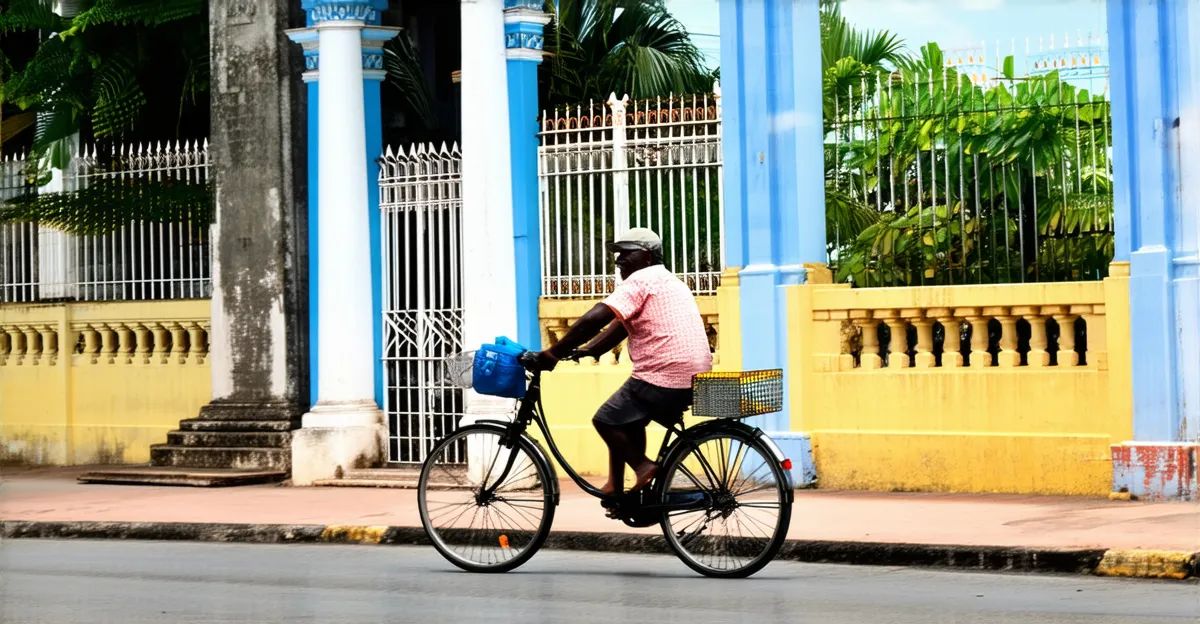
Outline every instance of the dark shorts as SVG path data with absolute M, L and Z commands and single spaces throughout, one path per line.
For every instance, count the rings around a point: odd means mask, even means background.
M 681 422 L 683 413 L 692 405 L 693 393 L 691 388 L 678 389 L 661 387 L 636 379 L 630 378 L 598 410 L 593 420 L 599 423 L 616 426 L 639 424 L 645 425 L 652 420 L 666 427 Z

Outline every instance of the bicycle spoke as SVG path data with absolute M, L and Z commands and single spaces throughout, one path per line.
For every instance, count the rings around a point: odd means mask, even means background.
M 445 448 L 460 449 L 468 463 L 452 465 L 430 462 L 423 471 L 419 494 L 422 520 L 428 534 L 440 552 L 458 566 L 471 570 L 506 570 L 528 558 L 539 545 L 549 527 L 554 510 L 547 507 L 549 492 L 547 473 L 525 444 L 519 443 L 507 448 L 500 443 L 502 431 L 474 430 L 451 435 L 430 457 L 443 457 Z M 448 490 L 430 489 L 430 477 L 437 478 L 439 483 L 454 484 Z M 480 497 L 488 490 L 491 496 Z

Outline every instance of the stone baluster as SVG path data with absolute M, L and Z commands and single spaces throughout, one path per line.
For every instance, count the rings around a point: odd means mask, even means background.
M 1078 317 L 1069 313 L 1067 306 L 1050 306 L 1041 308 L 1044 314 L 1052 314 L 1059 330 L 1058 340 L 1057 365 L 1061 367 L 1076 367 L 1079 363 L 1079 355 L 1076 351 L 1075 330 L 1075 322 Z
M 719 320 L 719 315 L 713 314 L 704 317 L 706 327 L 712 352 L 712 362 L 715 367 L 719 363 L 720 351 Z
M 941 363 L 942 368 L 961 368 L 963 364 L 963 357 L 961 351 L 961 323 L 950 308 L 934 308 L 927 311 L 927 316 L 934 319 L 943 327 L 944 335 Z
M 969 366 L 975 368 L 991 367 L 992 363 L 992 356 L 988 349 L 988 325 L 991 318 L 982 314 L 978 308 L 960 308 L 956 310 L 956 315 L 966 319 L 971 328 Z
M 90 325 L 85 324 L 78 327 L 82 337 L 83 347 L 82 353 L 87 363 L 92 364 L 97 363 L 100 351 L 100 334 Z
M 169 338 L 170 334 L 168 325 L 163 323 L 152 323 L 153 345 L 152 361 L 156 364 L 164 364 L 168 363 L 171 347 L 171 343 Z
M 1024 318 L 1030 325 L 1029 351 L 1026 357 L 1028 366 L 1040 368 L 1049 366 L 1050 360 L 1048 349 L 1048 340 L 1046 330 L 1046 318 L 1039 306 L 1020 306 L 1012 308 L 1012 316 L 1016 319 Z M 1014 335 L 1015 333 L 1015 320 L 1014 322 Z
M 876 318 L 882 320 L 888 327 L 890 331 L 889 351 L 887 368 L 894 369 L 910 367 L 911 363 L 907 353 L 909 345 L 907 335 L 907 321 L 901 318 L 898 310 L 878 310 L 874 312 Z
M 136 362 L 140 364 L 149 364 L 150 358 L 153 346 L 151 324 L 143 323 L 139 323 L 134 326 Z
M 25 361 L 32 365 L 36 365 L 40 363 L 41 355 L 42 351 L 40 343 L 40 338 L 37 326 L 31 325 L 22 325 L 19 330 L 24 334 L 25 350 Z
M 851 310 L 850 318 L 854 325 L 859 328 L 861 337 L 861 349 L 859 359 L 861 368 L 865 370 L 879 370 L 882 366 L 882 359 L 880 355 L 880 346 L 878 338 L 878 320 L 874 318 L 871 310 Z
M 1101 370 L 1108 370 L 1106 309 L 1104 305 L 1080 305 L 1070 307 L 1071 314 L 1082 316 L 1085 322 L 1087 341 L 1086 354 L 1087 366 Z
M 40 339 L 42 347 L 42 357 L 46 364 L 52 366 L 57 363 L 58 353 L 57 326 L 52 324 L 46 324 L 38 327 L 37 329 L 40 335 Z
M 1011 309 L 1004 307 L 990 307 L 984 309 L 984 314 L 995 317 L 1001 324 L 1001 334 L 999 343 L 1000 351 L 996 362 L 999 366 L 1005 368 L 1020 367 L 1020 354 L 1018 350 L 1018 339 L 1017 328 L 1018 316 L 1014 316 Z
M 135 347 L 133 331 L 129 325 L 125 323 L 110 323 L 106 326 L 116 334 L 117 342 L 117 360 L 122 364 L 127 364 L 131 363 Z
M 189 322 L 186 327 L 188 338 L 188 359 L 198 364 L 202 364 L 205 358 L 207 346 L 205 332 L 198 322 Z
M 186 364 L 188 354 L 187 329 L 183 324 L 176 322 L 172 322 L 168 324 L 170 329 L 172 340 L 172 348 L 170 356 L 170 360 L 179 364 Z
M 936 364 L 936 358 L 933 352 L 933 319 L 924 314 L 922 310 L 904 310 L 901 315 L 916 328 L 917 336 L 916 353 L 914 361 L 914 368 L 934 368 Z
M 5 328 L 10 348 L 9 354 L 16 365 L 22 365 L 26 351 L 26 343 L 24 334 L 17 326 L 10 326 Z
M 117 332 L 109 324 L 99 323 L 91 326 L 100 334 L 101 340 L 101 348 L 100 359 L 107 363 L 115 363 L 117 351 Z
M 11 351 L 11 343 L 6 329 L 0 326 L 0 366 L 6 365 Z

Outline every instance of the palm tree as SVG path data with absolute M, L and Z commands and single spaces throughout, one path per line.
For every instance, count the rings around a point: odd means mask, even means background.
M 544 102 L 550 107 L 579 104 L 591 100 L 603 101 L 612 93 L 627 94 L 636 99 L 705 92 L 712 88 L 714 74 L 705 68 L 702 54 L 692 42 L 686 29 L 666 9 L 661 0 L 560 0 L 547 2 L 547 9 L 554 17 L 545 37 L 547 53 Z

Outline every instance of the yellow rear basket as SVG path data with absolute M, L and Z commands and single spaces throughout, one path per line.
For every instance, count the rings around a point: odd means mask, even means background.
M 783 397 L 783 380 L 782 369 L 734 372 L 713 372 L 696 375 L 693 379 L 694 403 L 691 411 L 694 416 L 717 418 L 742 418 L 782 411 Z

